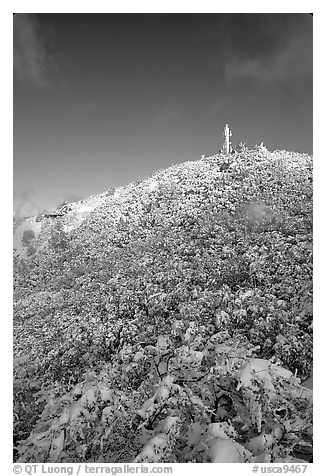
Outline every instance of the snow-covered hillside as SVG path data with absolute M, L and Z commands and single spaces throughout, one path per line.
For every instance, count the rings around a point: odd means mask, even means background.
M 243 147 L 231 156 L 220 154 L 176 165 L 157 172 L 146 179 L 68 205 L 50 216 L 30 217 L 15 228 L 14 295 L 15 458 L 21 462 L 295 462 L 310 461 L 312 456 L 312 391 L 299 384 L 312 373 L 312 157 L 294 152 L 280 151 L 269 152 L 259 147 L 253 150 Z

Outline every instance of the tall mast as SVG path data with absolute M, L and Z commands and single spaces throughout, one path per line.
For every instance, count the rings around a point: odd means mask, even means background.
M 230 143 L 230 138 L 232 135 L 232 133 L 227 123 L 224 128 L 224 147 L 223 145 L 224 153 L 227 155 L 231 154 L 230 153 L 230 147 L 231 141 Z

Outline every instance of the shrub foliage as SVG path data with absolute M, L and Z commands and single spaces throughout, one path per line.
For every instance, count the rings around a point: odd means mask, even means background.
M 41 232 L 44 242 L 28 259 L 15 261 L 14 344 L 14 374 L 15 460 L 22 462 L 123 462 L 265 462 L 310 460 L 312 444 L 312 392 L 299 384 L 312 370 L 312 157 L 283 150 L 265 154 L 244 147 L 227 161 L 220 155 L 175 166 L 156 173 L 148 180 L 127 186 L 118 194 L 107 194 L 104 203 L 92 212 L 75 230 L 65 231 L 65 216 Z

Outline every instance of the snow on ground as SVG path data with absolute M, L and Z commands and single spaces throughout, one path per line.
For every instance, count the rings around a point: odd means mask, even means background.
M 64 228 L 64 231 L 68 233 L 79 227 L 89 214 L 102 205 L 107 201 L 107 197 L 105 193 L 91 196 L 89 198 L 81 200 L 82 201 L 71 203 L 71 211 L 65 215 L 65 219 L 63 224 Z
M 37 241 L 42 229 L 50 229 L 52 223 L 53 225 L 57 219 L 62 221 L 64 232 L 69 233 L 79 227 L 86 217 L 105 202 L 105 194 L 100 194 L 102 195 L 92 196 L 77 202 L 71 203 L 68 211 L 63 216 L 50 218 L 44 218 L 40 221 L 36 221 L 36 217 L 31 217 L 27 218 L 19 225 L 15 228 L 13 239 L 13 244 L 15 256 L 24 259 L 29 259 L 27 252 L 28 247 L 23 244 L 22 240 L 25 231 L 34 231 L 35 236 L 31 242 L 35 247 L 37 243 L 37 251 L 41 251 L 47 247 L 48 242 L 47 238 L 41 243 Z M 49 226 L 45 226 L 46 222 Z M 42 234 L 40 238 L 42 239 Z
M 151 179 L 149 182 L 148 187 L 150 191 L 152 191 L 157 190 L 159 186 L 159 182 L 156 180 Z

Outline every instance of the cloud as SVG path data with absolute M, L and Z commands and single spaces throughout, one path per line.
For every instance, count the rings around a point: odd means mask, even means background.
M 248 31 L 249 38 L 246 45 L 237 51 L 232 47 L 226 52 L 225 79 L 228 84 L 239 80 L 246 79 L 264 83 L 300 81 L 306 79 L 312 79 L 312 40 L 311 16 L 285 16 L 263 15 L 259 24 L 256 20 L 251 26 L 253 31 Z M 262 25 L 267 27 L 262 29 Z
M 37 202 L 35 192 L 31 191 L 27 191 L 19 192 L 15 191 L 13 199 L 13 211 L 14 217 L 21 218 L 19 217 L 33 216 L 38 214 L 41 210 L 40 206 Z
M 42 29 L 37 16 L 32 14 L 16 14 L 14 17 L 14 45 L 13 56 L 14 76 L 21 82 L 28 82 L 38 86 L 44 86 L 48 85 L 50 72 L 56 67 L 53 57 L 50 53 L 48 38 Z
M 49 211 L 56 209 L 58 205 L 64 201 L 70 203 L 77 201 L 79 201 L 82 197 L 73 193 L 67 193 L 63 192 L 59 194 L 52 195 L 46 196 L 40 194 L 36 194 L 35 191 L 29 190 L 31 191 L 14 191 L 13 204 L 13 213 L 14 217 L 19 218 L 38 215 L 46 210 Z

